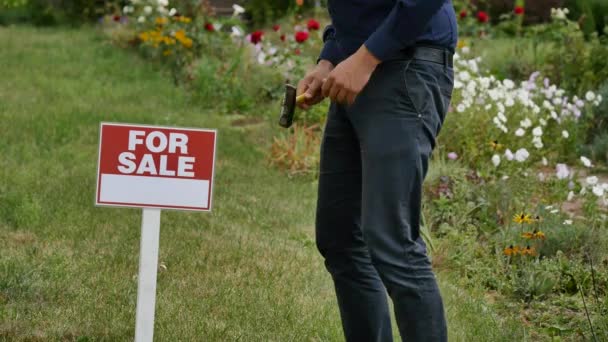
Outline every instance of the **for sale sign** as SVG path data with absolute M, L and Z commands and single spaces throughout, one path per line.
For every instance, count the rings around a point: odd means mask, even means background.
M 108 123 L 101 123 L 96 201 L 96 205 L 161 208 L 209 211 L 211 207 L 216 141 L 217 132 L 212 130 L 164 127 Z

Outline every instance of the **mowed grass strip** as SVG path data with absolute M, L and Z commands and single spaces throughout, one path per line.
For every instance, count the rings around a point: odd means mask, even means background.
M 314 245 L 314 209 L 316 185 L 304 179 L 290 179 L 268 166 L 264 156 L 276 123 L 245 129 L 232 127 L 228 118 L 191 101 L 184 90 L 174 87 L 164 72 L 131 53 L 109 45 L 95 29 L 70 30 L 15 27 L 0 29 L 0 237 L 0 340 L 32 340 L 127 341 L 133 338 L 137 284 L 141 209 L 94 208 L 99 121 L 219 128 L 213 213 L 163 211 L 162 216 L 155 339 L 161 341 L 339 341 L 343 339 L 331 280 Z M 480 295 L 464 294 L 446 282 L 443 286 L 453 340 L 499 341 L 499 336 L 513 336 L 518 329 L 489 317 Z M 279 109 L 268 104 L 256 109 L 257 113 Z

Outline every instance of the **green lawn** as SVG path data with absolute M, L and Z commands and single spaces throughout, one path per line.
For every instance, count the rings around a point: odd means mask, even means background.
M 133 339 L 137 282 L 141 209 L 94 208 L 99 121 L 106 121 L 211 128 L 219 128 L 214 207 L 213 213 L 163 212 L 159 262 L 167 267 L 159 270 L 155 335 L 156 341 L 341 341 L 342 335 L 332 282 L 314 245 L 313 225 L 316 184 L 304 179 L 291 179 L 269 167 L 264 154 L 278 127 L 275 122 L 276 104 L 265 104 L 255 110 L 264 118 L 261 124 L 240 128 L 231 124 L 239 115 L 221 115 L 189 99 L 184 90 L 174 87 L 168 75 L 129 52 L 112 46 L 95 30 L 37 29 L 26 27 L 0 28 L 0 229 L 0 341 L 102 340 L 125 341 Z M 525 333 L 517 321 L 500 318 L 477 292 L 459 290 L 455 276 L 439 273 L 453 341 L 500 341 L 525 340 Z

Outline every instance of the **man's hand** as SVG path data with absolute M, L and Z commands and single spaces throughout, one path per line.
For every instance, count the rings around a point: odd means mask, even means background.
M 363 44 L 360 49 L 354 54 L 342 62 L 335 68 L 330 73 L 322 87 L 322 96 L 331 98 L 332 101 L 350 105 L 354 102 L 356 97 L 368 82 L 373 71 L 380 62 L 375 56 L 371 54 Z
M 321 89 L 323 82 L 328 76 L 334 67 L 332 63 L 326 60 L 321 60 L 316 66 L 315 68 L 308 72 L 306 76 L 298 83 L 296 94 L 299 95 L 305 92 L 305 100 L 297 105 L 303 109 L 307 109 L 323 100 L 324 98 L 321 92 Z

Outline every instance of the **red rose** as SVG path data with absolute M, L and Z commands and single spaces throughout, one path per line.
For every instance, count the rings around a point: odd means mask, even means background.
M 459 16 L 462 19 L 466 18 L 468 14 L 466 10 L 464 9 L 460 11 Z
M 206 23 L 204 26 L 204 28 L 206 31 L 213 32 L 215 31 L 215 28 L 213 24 L 211 23 Z
M 114 14 L 113 19 L 115 22 L 119 22 L 121 20 L 121 16 L 117 15 L 115 15 Z
M 521 15 L 524 14 L 524 7 L 520 6 L 516 6 L 514 9 L 514 13 L 517 15 Z
M 281 34 L 280 39 L 280 40 L 284 42 L 286 39 L 286 38 L 285 34 Z
M 264 33 L 260 30 L 256 30 L 258 31 L 254 31 L 251 35 L 250 40 L 253 44 L 258 44 L 262 39 Z
M 280 30 L 280 25 L 276 24 L 274 25 L 273 26 L 273 30 L 276 32 Z
M 297 55 L 300 55 L 301 54 L 301 50 L 298 48 L 296 48 L 294 52 L 296 56 Z
M 477 20 L 481 23 L 487 23 L 489 19 L 489 17 L 487 13 L 483 11 L 479 11 L 477 14 Z
M 318 30 L 320 29 L 320 25 L 319 22 L 313 19 L 310 19 L 307 24 L 307 29 L 311 31 Z
M 305 31 L 299 31 L 295 33 L 295 39 L 298 43 L 302 43 L 306 41 L 309 37 L 309 33 Z

